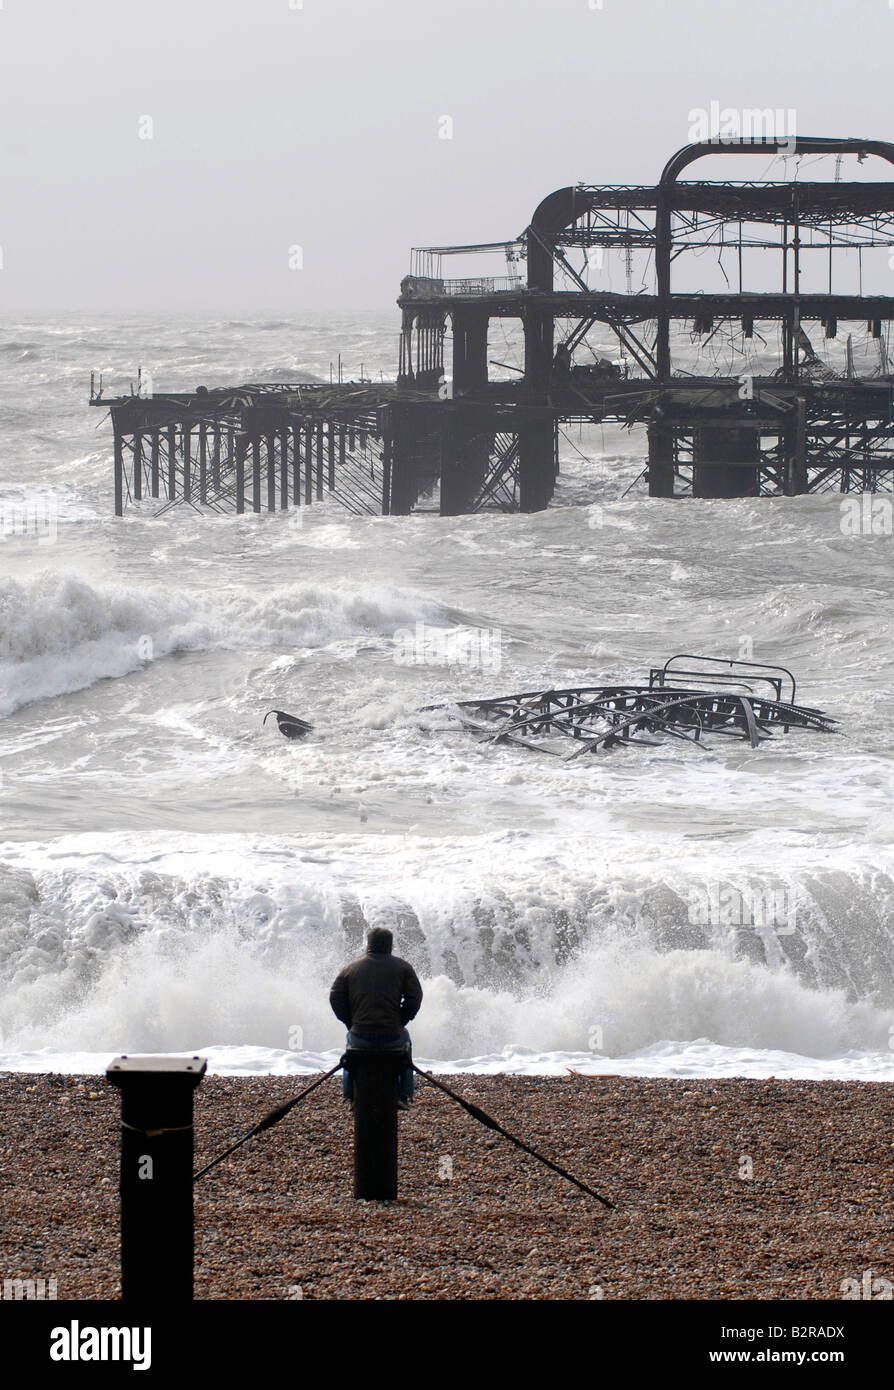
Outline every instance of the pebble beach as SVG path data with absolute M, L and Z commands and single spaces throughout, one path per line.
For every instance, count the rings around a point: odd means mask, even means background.
M 870 1271 L 875 1280 L 894 1281 L 894 1232 L 891 1220 L 894 1090 L 886 1083 L 628 1078 L 578 1075 L 544 1078 L 467 1075 L 450 1077 L 450 1085 L 544 1155 L 566 1168 L 615 1203 L 609 1211 L 469 1116 L 424 1081 L 412 1109 L 400 1117 L 400 1192 L 394 1204 L 356 1202 L 352 1195 L 352 1122 L 336 1080 L 326 1082 L 274 1129 L 240 1149 L 195 1186 L 196 1298 L 205 1300 L 362 1299 L 505 1300 L 838 1300 Z M 0 1278 L 55 1279 L 58 1300 L 118 1298 L 118 1095 L 98 1076 L 5 1073 L 0 1081 Z M 310 1078 L 208 1076 L 195 1095 L 196 1169 L 204 1165 Z

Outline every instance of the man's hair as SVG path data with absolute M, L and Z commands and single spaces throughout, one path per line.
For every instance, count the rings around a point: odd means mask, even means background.
M 367 935 L 367 952 L 372 953 L 379 953 L 386 954 L 392 952 L 393 942 L 393 936 L 390 930 L 383 928 L 372 928 Z

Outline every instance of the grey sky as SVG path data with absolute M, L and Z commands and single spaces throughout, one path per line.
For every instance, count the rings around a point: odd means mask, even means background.
M 654 182 L 668 156 L 687 141 L 689 109 L 704 106 L 795 108 L 798 133 L 894 138 L 890 93 L 894 14 L 888 0 L 749 0 L 602 0 L 501 0 L 308 0 L 293 10 L 289 0 L 0 0 L 0 312 L 99 310 L 286 311 L 386 307 L 394 301 L 414 243 L 501 239 L 521 231 L 542 195 L 572 182 Z M 304 269 L 289 270 L 289 247 L 302 246 Z M 453 139 L 438 139 L 438 120 L 453 117 Z M 138 138 L 142 116 L 152 117 L 152 139 Z

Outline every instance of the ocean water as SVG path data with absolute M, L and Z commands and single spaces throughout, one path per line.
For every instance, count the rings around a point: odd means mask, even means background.
M 39 319 L 0 327 L 0 1067 L 100 1071 L 117 1051 L 203 1051 L 216 1071 L 304 1071 L 335 1062 L 344 1034 L 328 1008 L 328 985 L 370 925 L 388 925 L 423 980 L 425 1003 L 412 1029 L 416 1056 L 450 1070 L 894 1078 L 894 785 L 891 525 L 845 535 L 837 495 L 724 502 L 649 500 L 642 495 L 643 435 L 614 428 L 567 431 L 555 504 L 537 516 L 355 518 L 329 501 L 296 514 L 224 517 L 179 508 L 155 519 L 149 505 L 112 517 L 110 424 L 87 401 L 90 370 L 103 371 L 108 395 L 127 389 L 141 363 L 160 390 L 268 379 L 325 379 L 339 351 L 349 374 L 393 372 L 397 312 L 337 320 Z M 480 743 L 423 705 L 520 688 L 637 679 L 678 650 L 782 663 L 796 672 L 800 698 L 840 718 L 840 736 L 792 732 L 756 749 L 735 741 L 622 749 L 572 763 Z M 417 627 L 484 632 L 477 646 L 446 637 L 428 659 L 406 660 Z M 301 715 L 315 726 L 306 742 L 288 743 L 264 715 L 272 706 Z

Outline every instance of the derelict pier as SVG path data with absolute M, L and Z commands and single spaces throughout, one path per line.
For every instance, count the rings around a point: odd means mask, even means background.
M 394 382 L 264 383 L 169 394 L 142 391 L 109 400 L 91 385 L 90 404 L 110 409 L 114 433 L 115 512 L 146 501 L 158 512 L 179 504 L 237 512 L 304 507 L 331 495 L 355 514 L 405 515 L 438 488 L 440 514 L 541 510 L 553 497 L 563 425 L 611 423 L 644 428 L 648 495 L 717 498 L 894 489 L 894 372 L 888 354 L 894 295 L 864 291 L 864 254 L 887 258 L 887 280 L 894 278 L 894 179 L 841 181 L 839 171 L 844 157 L 894 162 L 894 143 L 804 137 L 792 142 L 794 156 L 835 156 L 835 178 L 824 182 L 681 179 L 688 166 L 711 155 L 747 157 L 744 171 L 778 153 L 775 140 L 718 140 L 685 146 L 671 159 L 655 186 L 579 185 L 558 190 L 539 203 L 524 233 L 506 242 L 417 249 L 402 285 L 399 358 Z M 523 363 L 513 379 L 490 379 L 489 329 L 493 320 L 516 320 L 523 336 Z M 449 279 L 441 274 L 445 257 L 497 252 L 506 255 L 507 275 Z M 855 366 L 850 325 L 878 350 L 871 369 Z M 696 261 L 707 256 L 721 267 L 723 286 L 705 291 Z M 595 283 L 612 257 L 626 268 L 625 289 Z M 677 358 L 687 333 L 706 369 L 687 372 Z M 593 330 L 610 335 L 616 352 L 599 358 L 587 341 Z M 835 366 L 816 348 L 840 348 Z M 746 288 L 756 264 L 758 288 Z M 645 268 L 635 286 L 633 264 Z

